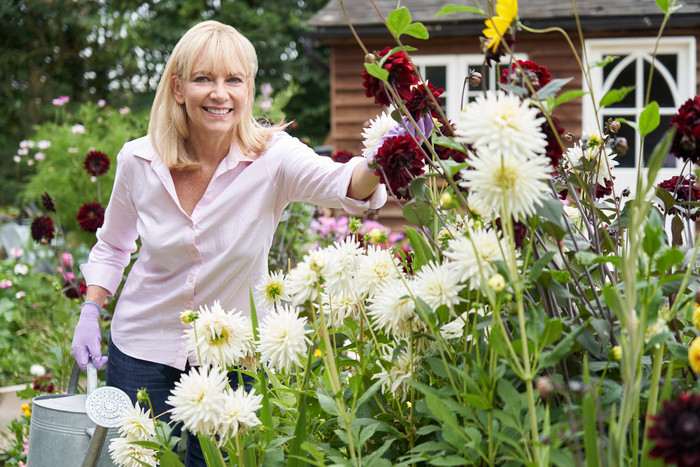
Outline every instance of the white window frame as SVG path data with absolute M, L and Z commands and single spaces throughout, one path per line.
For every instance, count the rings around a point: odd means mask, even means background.
M 643 89 L 646 83 L 642 83 L 643 77 L 643 60 L 649 62 L 656 46 L 656 37 L 637 37 L 633 38 L 621 38 L 589 39 L 585 41 L 586 53 L 589 63 L 600 61 L 609 55 L 626 56 L 617 66 L 616 70 L 620 71 L 632 62 L 636 60 L 635 107 L 617 107 L 613 110 L 620 111 L 621 115 L 634 115 L 634 121 L 638 121 L 640 112 L 644 109 Z M 675 107 L 660 107 L 660 115 L 673 115 L 684 102 L 696 94 L 696 40 L 694 36 L 663 37 L 658 43 L 657 55 L 673 54 L 677 55 L 678 75 L 675 80 L 660 62 L 655 61 L 655 69 L 665 77 L 675 102 Z M 635 168 L 616 167 L 614 171 L 616 188 L 622 189 L 628 186 L 634 193 L 636 184 L 636 175 L 640 162 L 639 158 L 640 136 L 636 134 Z M 614 72 L 603 83 L 603 68 L 597 67 L 590 70 L 591 85 L 595 98 L 598 102 L 609 91 L 618 75 Z M 582 131 L 598 128 L 593 102 L 589 94 L 582 99 Z M 661 169 L 656 182 L 678 175 L 682 164 L 679 160 L 675 168 L 665 167 Z M 584 76 L 583 90 L 590 90 Z
M 484 58 L 484 54 L 439 54 L 435 55 L 416 55 L 411 57 L 413 63 L 425 79 L 425 66 L 444 66 L 446 70 L 446 86 L 442 99 L 445 105 L 447 119 L 455 120 L 458 116 L 462 106 L 462 91 L 468 68 L 480 72 Z M 497 74 L 494 68 L 494 72 L 490 74 L 486 89 L 493 90 L 497 89 Z M 469 90 L 467 85 L 464 97 L 466 103 L 470 97 L 478 95 L 481 91 Z M 527 60 L 527 54 L 515 54 L 516 60 Z M 504 57 L 500 66 L 507 66 L 510 57 Z

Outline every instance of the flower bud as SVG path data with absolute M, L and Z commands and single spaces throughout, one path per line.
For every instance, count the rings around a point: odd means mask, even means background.
M 482 74 L 478 72 L 470 69 L 469 73 L 468 78 L 470 86 L 475 87 L 479 86 L 481 82 L 482 78 Z
M 628 144 L 626 138 L 622 137 L 617 137 L 614 144 L 613 149 L 614 152 L 619 155 L 622 156 L 628 151 Z
M 379 244 L 386 240 L 386 236 L 385 236 L 383 231 L 378 228 L 374 227 L 376 228 L 371 229 L 369 233 L 367 234 L 371 242 L 375 244 Z
M 446 192 L 441 195 L 440 201 L 440 205 L 444 208 L 448 209 L 452 207 L 453 205 L 453 197 L 451 193 L 447 192 Z
M 488 285 L 497 293 L 501 292 L 505 287 L 505 281 L 504 277 L 500 274 L 494 274 L 488 281 Z
M 535 387 L 539 393 L 541 398 L 545 400 L 547 399 L 555 392 L 556 388 L 554 384 L 550 378 L 546 377 L 540 377 L 535 382 Z
M 619 361 L 622 359 L 622 350 L 621 346 L 617 345 L 611 349 L 611 356 L 612 356 L 614 360 Z
M 621 123 L 619 121 L 613 120 L 611 121 L 610 121 L 608 126 L 609 130 L 613 133 L 618 133 L 621 127 Z
M 199 316 L 198 313 L 191 310 L 187 310 L 181 313 L 180 312 L 180 317 L 181 321 L 185 324 L 190 324 L 197 320 Z
M 148 403 L 149 397 L 147 391 L 146 387 L 139 389 L 137 392 L 137 400 L 139 403 L 146 404 Z

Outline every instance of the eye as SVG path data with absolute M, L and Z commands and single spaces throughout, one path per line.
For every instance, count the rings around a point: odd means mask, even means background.
M 210 79 L 206 76 L 198 76 L 193 79 L 193 82 L 198 83 L 203 83 L 208 81 Z
M 239 77 L 235 76 L 228 78 L 228 82 L 234 84 L 234 85 L 238 85 L 243 84 L 243 80 Z

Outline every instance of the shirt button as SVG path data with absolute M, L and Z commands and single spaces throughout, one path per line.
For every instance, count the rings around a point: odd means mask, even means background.
M 191 276 L 189 277 L 188 278 L 188 282 L 190 283 L 194 282 L 194 278 L 195 277 Z

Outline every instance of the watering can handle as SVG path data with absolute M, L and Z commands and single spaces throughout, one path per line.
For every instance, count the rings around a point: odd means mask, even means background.
M 77 393 L 77 388 L 81 373 L 81 370 L 76 360 L 74 363 L 69 381 L 67 394 L 72 395 Z M 87 364 L 87 390 L 88 394 L 97 388 L 97 377 L 96 370 L 91 360 L 89 360 Z

